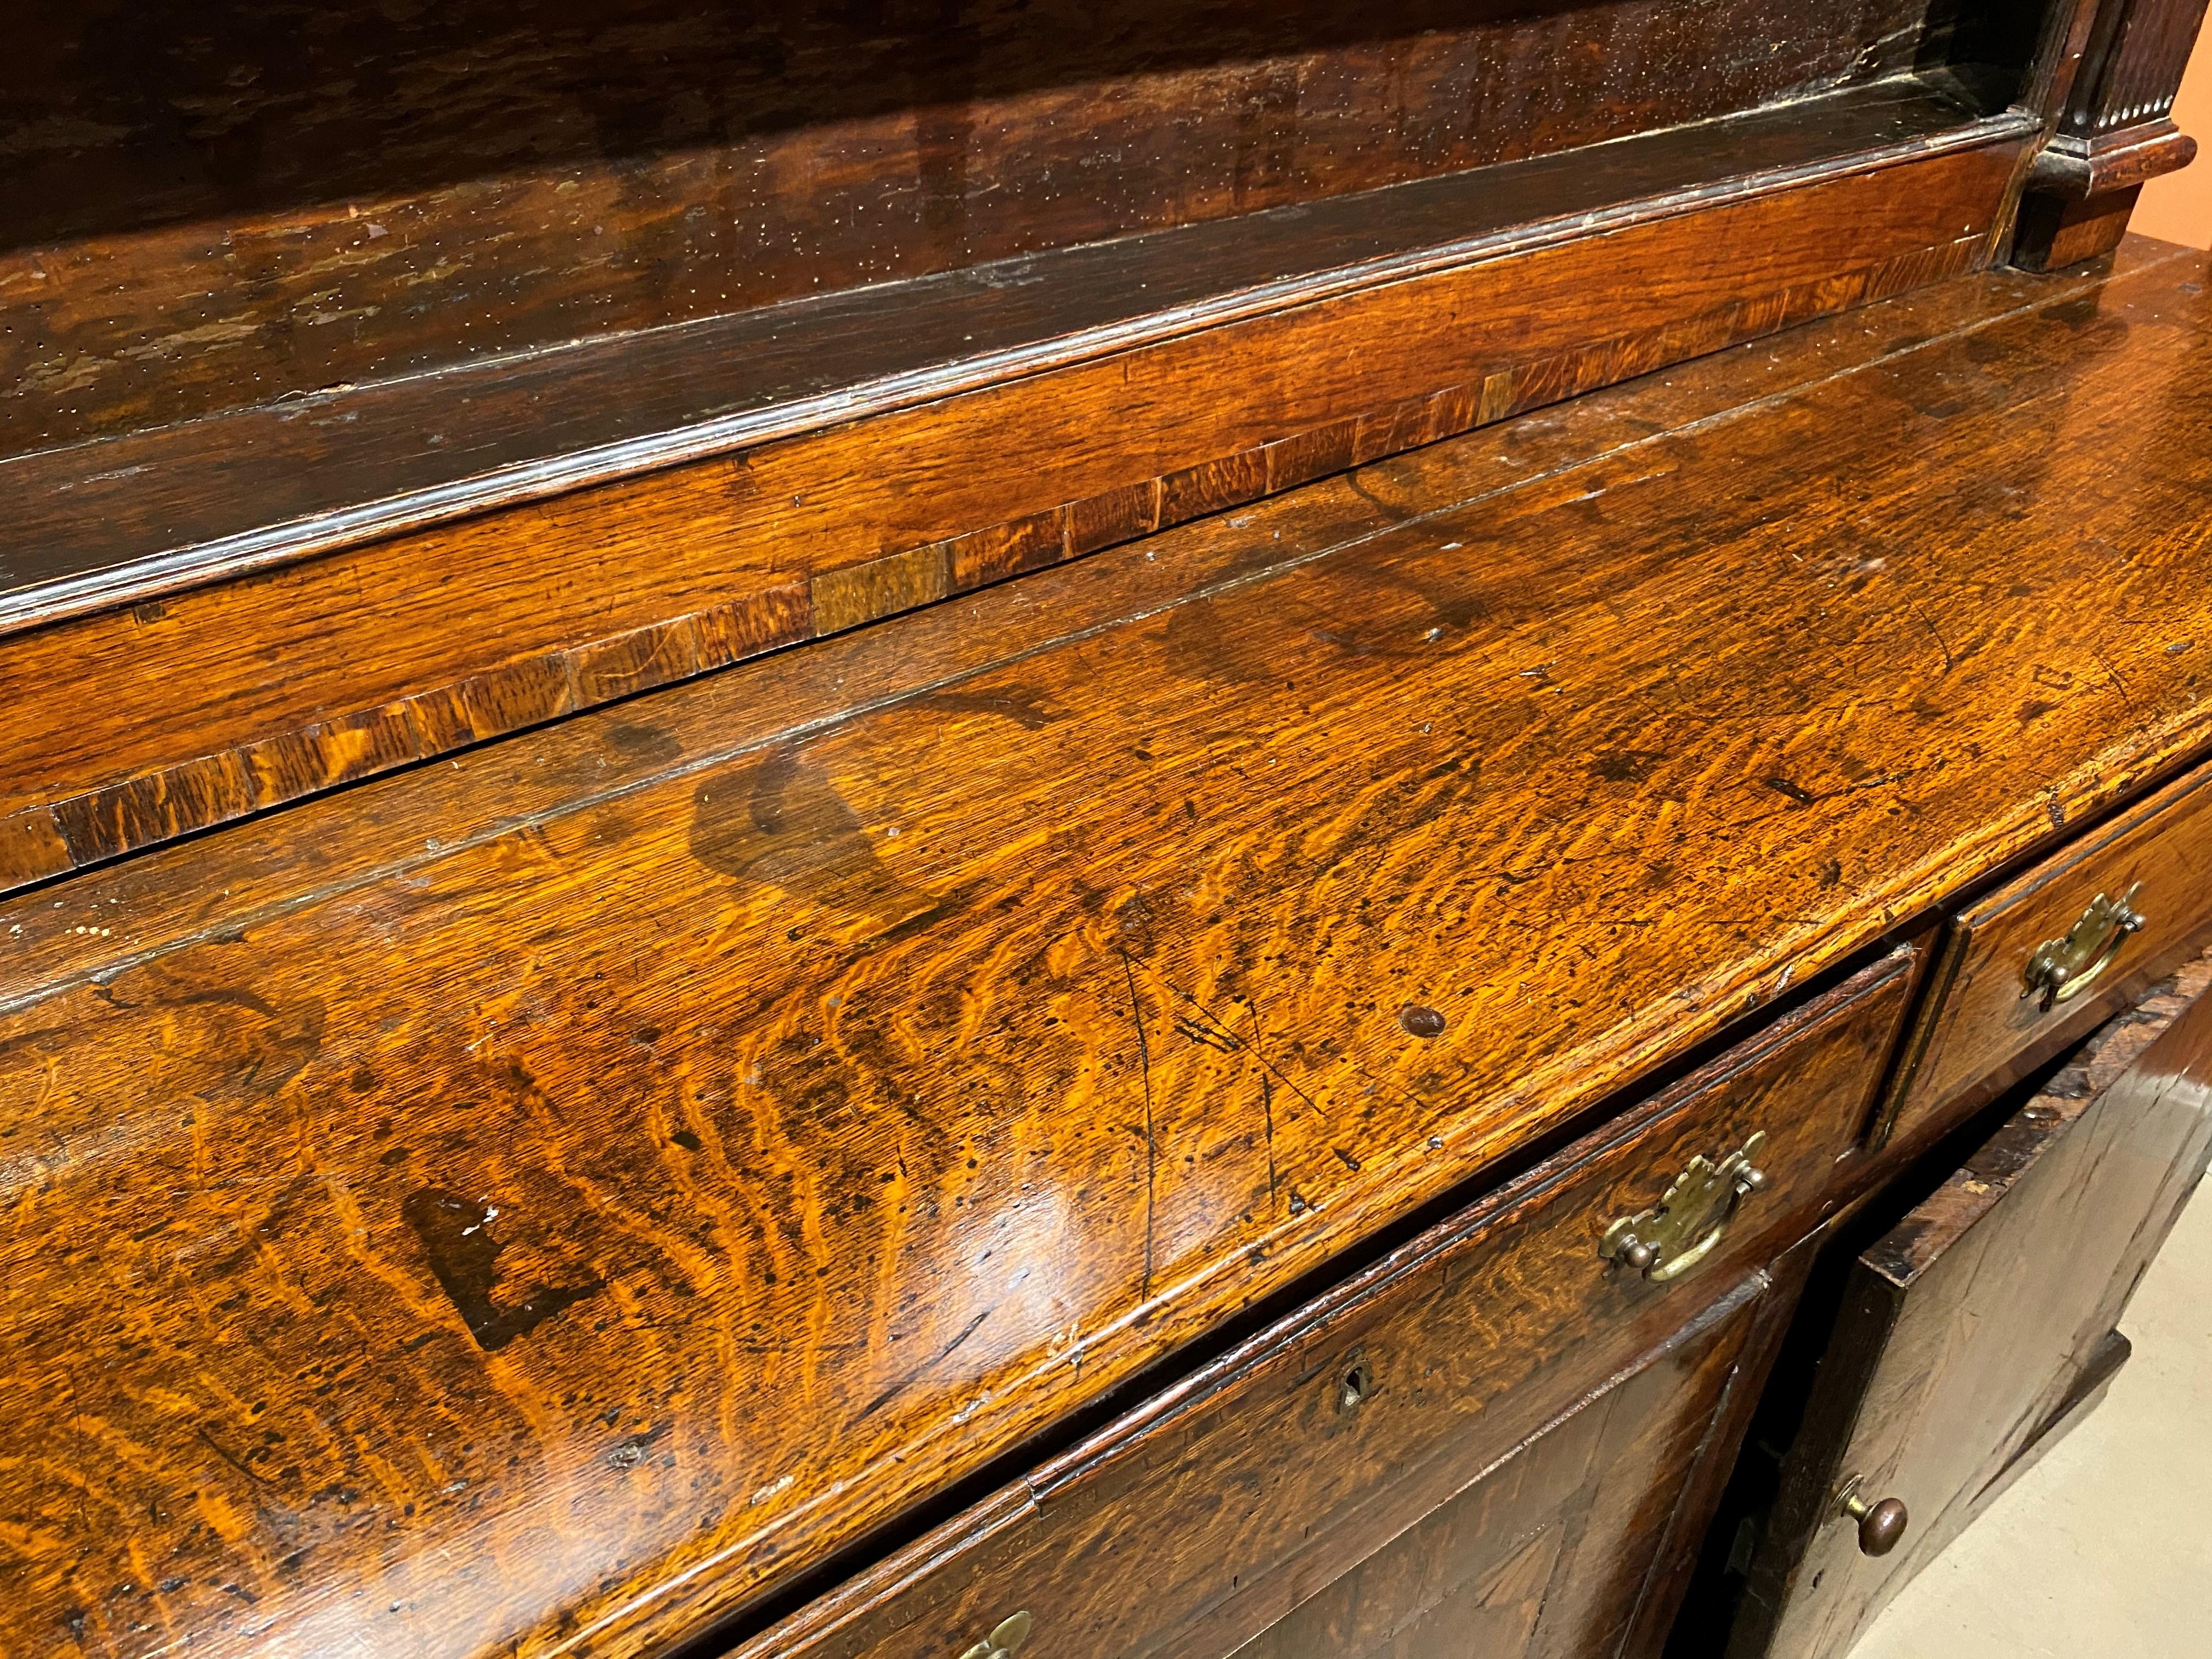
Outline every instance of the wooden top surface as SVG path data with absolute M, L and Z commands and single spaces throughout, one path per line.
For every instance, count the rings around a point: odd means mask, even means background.
M 2212 603 L 2205 256 L 2135 243 L 2114 280 L 1991 274 L 1844 317 L 821 645 L 747 665 L 21 896 L 0 911 L 0 1605 L 23 1652 L 639 1653 L 697 1626 L 1034 1436 L 1224 1318 L 2206 744 Z

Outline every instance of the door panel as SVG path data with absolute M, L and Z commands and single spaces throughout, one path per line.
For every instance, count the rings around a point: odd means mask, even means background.
M 1856 1258 L 1814 1387 L 1729 1648 L 1731 1659 L 1832 1659 L 1845 1652 L 1877 1612 L 2098 1396 L 2128 1352 L 2114 1328 L 2135 1286 L 2204 1167 L 2212 1141 L 2212 957 L 2198 960 L 2106 1028 L 1931 1197 Z M 1880 1527 L 1843 1512 L 1851 1484 L 1869 1511 L 1888 1498 L 1905 1505 L 1902 1540 L 1878 1556 Z

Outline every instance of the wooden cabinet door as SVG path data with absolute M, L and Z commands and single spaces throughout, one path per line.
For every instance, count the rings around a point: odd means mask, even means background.
M 1755 1362 L 1763 1276 L 1723 1300 L 1667 1345 L 1543 1429 L 1455 1497 L 1388 1541 L 1236 1650 L 1235 1659 L 1603 1659 L 1620 1652 L 1668 1538 L 1741 1366 Z
M 1729 1647 L 1729 1659 L 1832 1659 L 1843 1654 L 1893 1595 L 2097 1398 L 2128 1352 L 2115 1327 L 2134 1288 L 2205 1166 L 2212 1130 L 2207 1090 L 2212 1084 L 2212 958 L 2201 959 L 2100 1030 L 2072 1062 L 1929 1199 L 1851 1262 L 1839 1314 L 1821 1359 Z

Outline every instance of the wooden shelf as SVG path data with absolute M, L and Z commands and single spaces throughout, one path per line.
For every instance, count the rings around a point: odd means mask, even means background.
M 0 535 L 0 634 L 152 597 L 371 539 L 795 435 L 1279 310 L 1884 165 L 2021 137 L 2033 125 L 2025 113 L 1982 114 L 1954 86 L 1909 77 L 1548 156 L 675 325 L 598 338 L 373 384 L 344 386 L 179 423 L 0 459 L 10 520 Z

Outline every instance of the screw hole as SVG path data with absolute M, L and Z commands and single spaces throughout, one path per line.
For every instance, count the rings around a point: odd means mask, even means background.
M 1425 1039 L 1432 1039 L 1442 1035 L 1448 1023 L 1445 1016 L 1434 1009 L 1419 1005 L 1409 1004 L 1401 1008 L 1399 1018 L 1401 1028 L 1412 1036 Z

